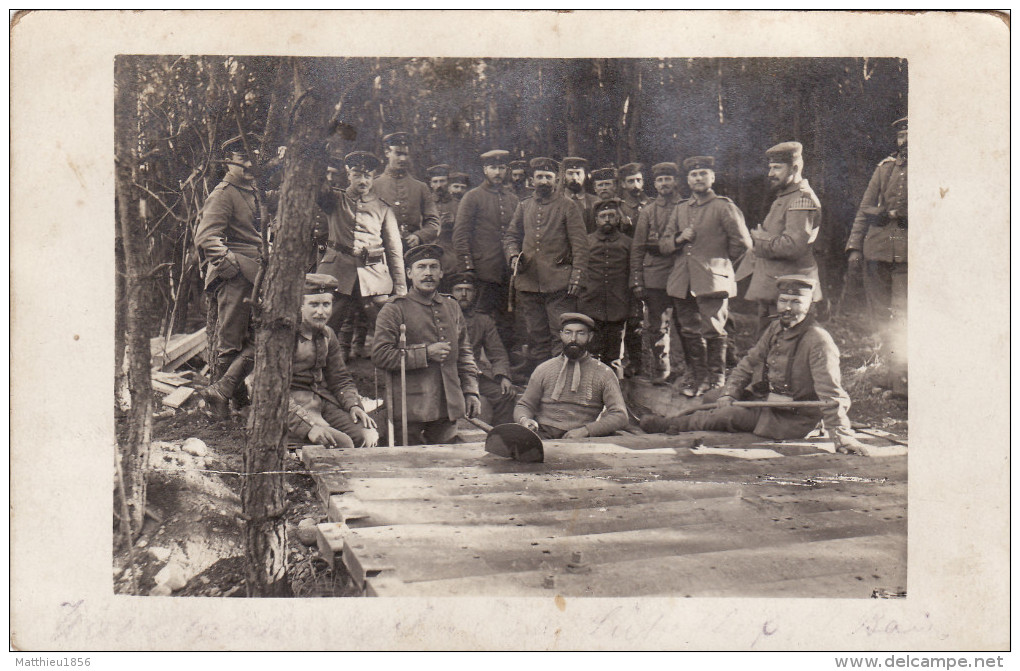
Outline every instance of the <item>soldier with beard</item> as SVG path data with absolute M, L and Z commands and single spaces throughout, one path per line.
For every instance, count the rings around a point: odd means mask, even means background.
M 639 218 L 640 212 L 650 202 L 648 197 L 644 194 L 643 163 L 629 163 L 619 168 L 618 177 L 623 200 L 621 210 L 626 219 L 621 230 L 626 234 L 633 236 L 633 230 Z
M 515 195 L 521 200 L 533 195 L 534 189 L 528 185 L 527 167 L 528 167 L 527 161 L 523 160 L 514 160 L 509 162 L 510 185 Z
M 528 357 L 533 366 L 560 352 L 559 315 L 575 311 L 588 261 L 588 242 L 580 209 L 564 196 L 555 192 L 558 165 L 552 158 L 538 157 L 531 160 L 532 179 L 536 189 L 535 196 L 520 202 L 503 236 L 503 247 L 511 269 L 516 269 L 516 299 L 527 326 L 529 342 Z
M 450 172 L 448 187 L 451 196 L 458 205 L 466 192 L 470 187 L 470 177 L 465 172 Z
M 857 440 L 847 415 L 851 402 L 841 383 L 839 351 L 830 334 L 809 315 L 816 279 L 803 275 L 777 277 L 777 317 L 729 376 L 713 409 L 706 409 L 684 416 L 669 418 L 652 415 L 641 418 L 641 428 L 648 432 L 722 431 L 746 432 L 772 439 L 804 439 L 822 422 L 839 451 L 869 455 L 869 447 Z M 811 408 L 784 409 L 737 407 L 732 402 L 750 397 L 756 400 L 785 401 L 830 401 L 832 405 L 823 409 Z
M 592 354 L 608 365 L 619 359 L 624 327 L 630 311 L 630 293 L 628 289 L 629 259 L 632 242 L 630 238 L 619 231 L 622 216 L 619 209 L 621 200 L 613 198 L 596 203 L 594 210 L 596 230 L 588 235 L 589 249 L 589 261 L 585 287 L 579 302 L 579 311 L 593 318 L 595 325 L 594 340 L 590 349 Z
M 578 157 L 567 157 L 562 160 L 564 195 L 578 206 L 581 212 L 587 233 L 591 232 L 595 226 L 594 221 L 593 208 L 597 199 L 591 194 L 585 192 L 585 185 L 589 164 L 586 159 Z
M 559 336 L 563 353 L 537 367 L 529 380 L 526 390 L 516 405 L 514 416 L 516 421 L 547 439 L 573 439 L 609 435 L 625 427 L 630 420 L 618 379 L 610 368 L 590 355 L 587 350 L 595 325 L 591 317 L 578 313 L 563 313 L 560 318 Z

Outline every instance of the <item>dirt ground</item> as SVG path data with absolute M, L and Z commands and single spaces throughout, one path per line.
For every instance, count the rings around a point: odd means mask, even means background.
M 240 486 L 245 420 L 241 414 L 222 422 L 213 422 L 203 413 L 196 393 L 186 405 L 176 411 L 160 408 L 154 419 L 148 506 L 152 513 L 133 548 L 134 572 L 128 569 L 129 555 L 121 538 L 115 539 L 113 572 L 116 593 L 166 594 L 157 588 L 157 578 L 175 572 L 175 596 L 246 596 L 240 520 Z M 851 419 L 855 422 L 904 436 L 908 434 L 907 401 L 895 398 L 881 385 L 886 373 L 874 344 L 856 314 L 823 321 L 840 348 L 844 385 L 852 399 Z M 295 596 L 308 597 L 350 596 L 356 592 L 341 570 L 334 573 L 318 555 L 316 545 L 306 546 L 298 539 L 297 528 L 301 520 L 326 521 L 324 511 L 301 461 L 292 451 L 287 460 L 287 471 L 295 471 L 286 477 L 290 585 Z M 363 396 L 374 396 L 375 378 L 370 362 L 361 358 L 350 365 Z M 737 348 L 743 353 L 753 342 L 753 318 L 737 313 Z M 188 451 L 187 440 L 198 438 L 206 448 Z

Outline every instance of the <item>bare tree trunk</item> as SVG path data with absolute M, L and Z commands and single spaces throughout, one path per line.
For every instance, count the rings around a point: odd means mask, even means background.
M 263 284 L 264 301 L 256 338 L 255 390 L 251 412 L 254 419 L 245 445 L 242 502 L 245 524 L 244 533 L 247 596 L 290 596 L 286 559 L 287 552 L 283 479 L 287 403 L 303 279 L 303 266 L 299 261 L 307 256 L 311 238 L 315 199 L 325 167 L 324 143 L 332 106 L 326 94 L 329 72 L 321 60 L 301 60 L 296 70 L 296 84 L 310 90 L 300 102 L 288 148 L 280 207 L 280 223 Z
M 123 313 L 128 364 L 128 386 L 131 402 L 128 418 L 128 433 L 118 447 L 124 482 L 123 494 L 127 504 L 128 518 L 120 520 L 121 531 L 128 536 L 139 531 L 144 518 L 146 498 L 146 472 L 151 438 L 153 395 L 150 376 L 150 333 L 156 320 L 153 310 L 154 280 L 152 276 L 146 233 L 139 215 L 137 194 L 133 185 L 137 180 L 137 110 L 135 66 L 130 57 L 119 57 L 116 61 L 115 151 L 117 188 L 116 198 L 125 269 L 124 295 L 117 298 L 124 302 Z

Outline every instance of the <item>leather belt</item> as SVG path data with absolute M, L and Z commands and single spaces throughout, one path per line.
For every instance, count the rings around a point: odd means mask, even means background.
M 373 250 L 364 247 L 359 251 L 355 252 L 354 248 L 343 243 L 327 240 L 326 246 L 346 255 L 353 257 L 361 265 L 373 265 L 385 261 L 385 249 Z

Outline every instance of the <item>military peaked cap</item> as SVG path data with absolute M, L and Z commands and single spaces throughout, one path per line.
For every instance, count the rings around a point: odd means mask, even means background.
M 427 168 L 427 172 L 428 177 L 449 176 L 452 168 L 447 164 L 438 164 Z
M 496 165 L 502 165 L 506 164 L 510 156 L 509 152 L 505 150 L 494 149 L 481 154 L 480 158 L 481 158 L 483 166 Z
M 623 179 L 630 176 L 642 173 L 644 168 L 643 164 L 637 162 L 633 162 L 621 166 L 618 172 L 619 178 Z
M 593 215 L 598 215 L 602 210 L 609 209 L 619 209 L 623 201 L 618 198 L 611 198 L 596 202 L 593 207 Z
M 405 264 L 405 269 L 410 269 L 415 262 L 425 259 L 430 259 L 441 260 L 443 256 L 444 252 L 443 248 L 436 244 L 424 244 L 413 247 L 406 252 L 404 256 Z
M 528 166 L 527 161 L 518 159 L 516 160 L 510 161 L 508 165 L 511 170 L 526 170 Z
M 807 296 L 812 296 L 816 285 L 816 280 L 806 275 L 785 275 L 777 278 L 776 283 L 780 294 Z
M 696 156 L 687 158 L 683 162 L 684 171 L 689 172 L 693 170 L 707 169 L 714 170 L 715 166 L 714 157 L 708 156 Z
M 801 143 L 793 141 L 777 144 L 766 151 L 766 155 L 769 161 L 772 162 L 792 164 L 802 160 L 802 153 L 803 147 Z
M 331 293 L 338 289 L 338 280 L 333 276 L 326 274 L 307 273 L 305 276 L 304 291 L 304 295 L 309 295 Z
M 897 131 L 906 130 L 908 129 L 908 117 L 904 117 L 897 120 L 892 123 L 892 127 Z
M 245 153 L 244 142 L 241 135 L 238 135 L 229 139 L 222 143 L 221 150 L 228 153 Z M 246 134 L 249 146 L 253 152 L 258 153 L 264 138 L 260 135 L 250 132 Z
M 398 132 L 391 133 L 383 137 L 383 145 L 388 147 L 399 146 L 410 146 L 410 134 L 406 132 L 400 131 Z
M 595 323 L 593 319 L 582 313 L 569 312 L 567 313 L 562 313 L 560 317 L 560 328 L 561 328 L 570 323 L 580 323 L 585 325 L 590 329 L 595 330 Z
M 449 285 L 451 288 L 456 286 L 465 284 L 474 285 L 476 284 L 476 279 L 473 273 L 462 272 L 464 273 L 455 273 L 449 277 Z
M 344 158 L 344 165 L 351 170 L 361 170 L 369 172 L 375 172 L 381 167 L 382 163 L 380 159 L 370 152 L 362 151 L 357 151 L 347 154 Z
M 586 159 L 579 157 L 565 157 L 562 162 L 563 170 L 578 169 L 582 169 L 587 171 L 589 167 L 589 163 Z
M 558 163 L 553 159 L 545 157 L 537 157 L 530 160 L 530 167 L 532 172 L 541 171 L 546 171 L 556 173 L 559 169 Z
M 461 172 L 451 172 L 449 176 L 451 183 L 459 183 L 468 186 L 470 185 L 470 180 L 469 176 L 465 173 Z
M 652 172 L 653 177 L 657 177 L 661 175 L 670 175 L 674 177 L 679 176 L 679 168 L 676 163 L 670 162 L 664 162 L 653 165 Z
M 593 170 L 591 174 L 593 181 L 615 180 L 617 175 L 615 168 L 610 167 L 608 168 L 602 168 Z

